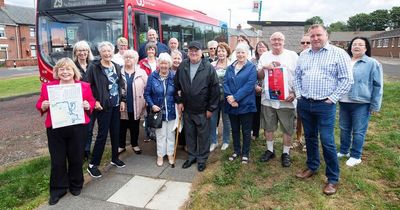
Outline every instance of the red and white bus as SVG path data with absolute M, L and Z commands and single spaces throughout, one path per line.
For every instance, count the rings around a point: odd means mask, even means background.
M 138 49 L 140 45 L 146 42 L 146 32 L 151 28 L 155 29 L 159 34 L 160 41 L 166 44 L 170 38 L 174 37 L 179 40 L 181 49 L 191 41 L 199 41 L 205 46 L 208 41 L 213 40 L 227 42 L 228 38 L 227 31 L 227 24 L 213 18 L 209 17 L 203 13 L 186 9 L 160 0 L 49 0 L 37 0 L 37 37 L 38 63 L 40 74 L 40 78 L 42 82 L 47 82 L 53 79 L 52 74 L 52 68 L 59 58 L 66 57 L 72 57 L 72 48 L 75 43 L 80 40 L 86 40 L 90 45 L 95 56 L 98 55 L 97 47 L 97 43 L 103 41 L 108 41 L 114 44 L 118 38 L 122 36 L 128 39 L 130 49 Z

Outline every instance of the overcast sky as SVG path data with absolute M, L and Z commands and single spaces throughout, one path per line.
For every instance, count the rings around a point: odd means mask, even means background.
M 320 16 L 324 21 L 325 25 L 338 21 L 347 21 L 349 17 L 362 12 L 369 13 L 378 9 L 390 9 L 394 6 L 400 6 L 399 0 L 278 0 L 262 0 L 262 12 L 261 21 L 304 21 L 309 18 L 315 16 Z M 234 28 L 239 24 L 246 26 L 247 20 L 258 20 L 258 13 L 252 13 L 253 0 L 165 0 L 167 1 L 186 8 L 199 10 L 217 19 L 224 21 L 229 24 L 229 9 L 231 9 L 231 23 Z M 33 7 L 35 0 L 4 0 L 8 4 L 12 4 L 16 5 L 29 6 Z

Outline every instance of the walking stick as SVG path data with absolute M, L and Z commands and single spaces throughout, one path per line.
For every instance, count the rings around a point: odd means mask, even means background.
M 179 115 L 178 119 L 178 123 L 176 132 L 176 136 L 174 148 L 173 161 L 174 161 L 172 165 L 171 164 L 171 168 L 174 168 L 175 167 L 176 155 L 177 147 L 179 139 L 179 132 L 181 121 L 181 115 Z

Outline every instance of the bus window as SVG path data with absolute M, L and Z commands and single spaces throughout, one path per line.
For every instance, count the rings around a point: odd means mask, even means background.
M 132 8 L 130 5 L 128 8 L 128 18 L 127 22 L 128 32 L 128 43 L 129 49 L 134 49 L 134 39 L 133 22 L 133 18 L 132 13 L 133 15 Z
M 52 14 L 45 12 L 38 15 L 38 49 L 45 61 L 52 66 L 62 57 L 72 57 L 72 47 L 77 41 L 84 40 L 88 42 L 94 55 L 98 55 L 97 44 L 102 41 L 109 41 L 113 44 L 116 39 L 122 35 L 122 10 L 117 11 L 85 12 L 59 12 Z
M 139 43 L 138 44 L 138 49 L 145 43 L 147 42 L 147 31 L 150 29 L 155 29 L 157 32 L 159 37 L 159 41 L 161 41 L 162 42 L 159 28 L 159 24 L 158 17 L 154 16 L 151 16 L 140 12 L 136 12 L 135 15 L 135 23 L 137 27 L 137 37 L 136 37 Z

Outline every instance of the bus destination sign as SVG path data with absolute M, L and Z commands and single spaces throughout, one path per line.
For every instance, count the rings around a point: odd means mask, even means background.
M 52 8 L 57 9 L 55 8 L 60 8 L 77 7 L 88 6 L 101 5 L 105 5 L 107 4 L 107 0 L 84 0 L 86 1 L 78 0 L 53 0 L 52 4 Z

